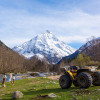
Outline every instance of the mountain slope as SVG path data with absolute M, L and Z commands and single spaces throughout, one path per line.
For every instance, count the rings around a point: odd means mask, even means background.
M 79 54 L 84 53 L 88 55 L 89 56 L 91 56 L 92 60 L 100 61 L 100 37 L 98 38 L 96 38 L 89 41 L 87 43 L 82 46 L 76 51 L 72 54 L 68 56 L 64 57 L 67 59 L 65 60 L 72 59 L 76 58 Z M 59 62 L 60 63 L 62 60 Z
M 74 49 L 67 45 L 63 42 L 59 41 L 51 32 L 47 31 L 45 33 L 38 35 L 29 41 L 24 43 L 25 44 L 23 44 L 19 46 L 14 47 L 13 50 L 17 52 L 22 55 L 23 55 L 27 58 L 29 59 L 30 58 L 34 56 L 36 56 L 40 58 L 41 59 L 45 58 L 43 57 L 47 58 L 50 63 L 55 63 L 59 61 L 62 57 L 67 56 L 71 54 L 75 51 Z
M 4 43 L 0 41 L 0 73 L 11 72 L 9 71 L 15 72 L 19 72 L 23 69 L 24 71 L 23 67 L 23 63 L 25 60 L 25 58 L 21 56 L 17 53 L 15 52 L 4 44 Z

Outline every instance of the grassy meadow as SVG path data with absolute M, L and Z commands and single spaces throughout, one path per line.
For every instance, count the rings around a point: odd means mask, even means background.
M 49 93 L 53 93 L 57 95 L 57 97 L 55 98 L 50 98 L 40 99 L 43 100 L 90 100 L 88 99 L 93 100 L 100 100 L 100 86 L 92 86 L 88 89 L 81 89 L 72 85 L 73 86 L 69 89 L 62 89 L 60 88 L 58 80 L 52 80 L 47 78 L 49 77 L 44 78 L 42 77 L 39 77 L 35 78 L 29 78 L 20 80 L 16 80 L 15 82 L 15 86 L 13 86 L 11 82 L 7 82 L 6 84 L 6 88 L 2 87 L 0 82 L 0 98 L 2 98 L 4 100 L 12 100 L 12 95 L 16 90 L 21 91 L 24 95 L 25 96 L 21 99 L 17 99 L 20 100 L 37 100 L 32 98 L 37 97 L 37 95 L 48 95 Z M 39 98 L 37 99 L 39 100 Z

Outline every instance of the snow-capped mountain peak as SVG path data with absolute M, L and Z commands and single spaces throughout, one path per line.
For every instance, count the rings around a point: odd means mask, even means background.
M 21 54 L 22 55 L 23 55 L 27 58 L 29 58 L 35 56 L 39 56 L 39 58 L 47 57 L 45 58 L 47 58 L 49 62 L 54 63 L 58 62 L 62 57 L 67 56 L 71 54 L 75 51 L 74 49 L 67 45 L 63 42 L 59 40 L 58 39 L 55 35 L 51 34 L 53 33 L 51 32 L 47 30 L 47 31 L 43 33 L 38 35 L 30 40 L 31 41 L 26 42 L 19 46 L 13 48 L 13 50 Z

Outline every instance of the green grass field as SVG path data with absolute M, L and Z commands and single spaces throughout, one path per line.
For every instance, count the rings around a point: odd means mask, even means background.
M 92 86 L 88 89 L 80 89 L 77 87 L 72 86 L 70 89 L 61 89 L 59 85 L 59 82 L 56 80 L 57 81 L 51 80 L 47 78 L 37 77 L 39 78 L 32 78 L 19 80 L 15 81 L 15 85 L 14 87 L 11 83 L 7 82 L 6 84 L 6 88 L 2 87 L 0 87 L 0 98 L 2 98 L 4 100 L 11 100 L 12 96 L 13 93 L 18 90 L 22 92 L 23 92 L 24 96 L 23 99 L 19 99 L 22 100 L 35 100 L 31 98 L 35 97 L 36 97 L 36 96 L 41 94 L 42 95 L 48 95 L 49 93 L 53 93 L 57 95 L 57 97 L 56 98 L 52 98 L 42 99 L 40 100 L 75 100 L 76 97 L 77 99 L 78 100 L 89 100 L 87 99 L 96 100 L 100 100 L 100 86 Z M 0 84 L 1 86 L 1 82 Z

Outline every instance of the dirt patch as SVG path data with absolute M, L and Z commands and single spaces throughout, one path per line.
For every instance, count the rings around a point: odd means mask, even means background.
M 44 96 L 41 95 L 38 95 L 38 96 L 31 99 L 36 99 L 34 100 L 39 99 L 44 99 L 51 98 L 47 95 L 42 95 Z
M 84 95 L 82 94 L 88 95 L 92 93 L 92 91 L 86 90 L 81 90 L 77 91 L 74 91 L 78 94 L 76 95 Z
M 59 80 L 59 79 L 61 75 L 57 75 L 55 76 L 50 76 L 47 78 L 54 80 Z

